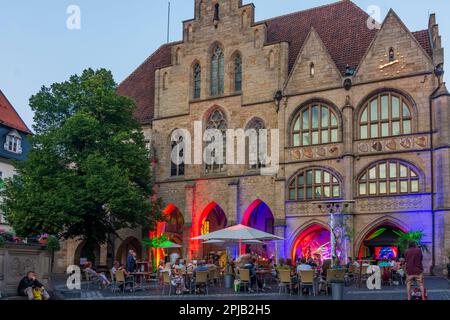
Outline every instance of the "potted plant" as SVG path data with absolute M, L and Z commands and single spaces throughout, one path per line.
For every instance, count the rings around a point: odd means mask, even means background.
M 41 234 L 38 239 L 39 244 L 46 246 L 48 242 L 49 236 L 49 235 L 45 233 L 46 234 Z
M 416 231 L 411 231 L 407 233 L 400 231 L 394 231 L 395 234 L 398 235 L 398 239 L 396 243 L 397 248 L 398 247 L 399 251 L 404 253 L 408 248 L 409 243 L 410 241 L 414 241 L 418 244 L 417 245 L 422 251 L 427 252 L 429 251 L 427 244 L 423 243 L 423 238 L 425 237 L 425 233 L 423 231 L 420 230 Z

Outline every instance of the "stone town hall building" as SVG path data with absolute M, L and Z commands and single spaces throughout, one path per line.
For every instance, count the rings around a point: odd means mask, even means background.
M 119 93 L 133 98 L 137 105 L 136 113 L 155 155 L 157 192 L 168 206 L 165 212 L 172 219 L 158 230 L 170 234 L 173 241 L 183 243 L 183 255 L 195 258 L 214 248 L 189 239 L 194 236 L 238 223 L 246 224 L 285 237 L 277 248 L 279 257 L 294 258 L 319 252 L 326 257 L 329 238 L 328 215 L 316 206 L 313 201 L 338 199 L 355 200 L 349 211 L 355 234 L 347 250 L 350 256 L 376 256 L 396 254 L 394 238 L 397 231 L 424 231 L 430 250 L 426 255 L 426 269 L 441 272 L 450 246 L 450 196 L 450 116 L 450 96 L 442 80 L 444 54 L 435 15 L 430 15 L 429 24 L 424 30 L 411 32 L 392 9 L 378 28 L 361 8 L 347 0 L 262 21 L 255 21 L 255 7 L 240 0 L 195 1 L 195 18 L 183 22 L 183 37 L 181 41 L 163 45 L 119 85 Z M 280 170 L 273 176 L 260 175 L 259 165 L 175 165 L 169 160 L 172 148 L 171 133 L 179 127 L 194 133 L 194 121 L 202 121 L 204 128 L 230 129 L 253 128 L 280 129 Z M 140 240 L 140 231 L 134 236 Z

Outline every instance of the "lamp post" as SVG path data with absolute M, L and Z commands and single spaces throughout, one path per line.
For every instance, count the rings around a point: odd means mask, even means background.
M 323 201 L 313 202 L 313 204 L 317 205 L 320 211 L 330 214 L 330 226 L 331 230 L 330 235 L 331 248 L 332 260 L 332 267 L 334 267 L 335 263 L 334 259 L 337 254 L 336 249 L 336 238 L 334 233 L 336 226 L 336 214 L 340 213 L 342 209 L 346 209 L 352 204 L 356 202 L 353 200 L 332 200 L 328 201 Z

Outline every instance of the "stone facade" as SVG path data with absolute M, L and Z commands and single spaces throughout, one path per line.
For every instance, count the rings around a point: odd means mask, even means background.
M 225 213 L 228 226 L 240 223 L 255 201 L 265 202 L 274 217 L 274 232 L 287 239 L 277 247 L 279 257 L 292 257 L 295 242 L 300 234 L 313 225 L 328 228 L 329 217 L 310 201 L 289 201 L 289 182 L 299 171 L 310 168 L 321 168 L 333 173 L 339 180 L 340 198 L 356 201 L 350 208 L 351 220 L 355 234 L 347 250 L 348 256 L 358 256 L 362 243 L 378 226 L 389 225 L 402 230 L 423 230 L 426 235 L 425 241 L 432 249 L 425 256 L 426 272 L 441 272 L 446 261 L 445 254 L 450 248 L 450 198 L 444 196 L 450 192 L 450 148 L 449 116 L 450 98 L 444 84 L 435 73 L 435 68 L 443 62 L 443 51 L 435 16 L 431 14 L 428 29 L 411 33 L 394 11 L 390 11 L 379 30 L 364 30 L 368 16 L 348 0 L 330 5 L 261 22 L 254 22 L 254 6 L 238 0 L 196 1 L 194 19 L 183 22 L 184 37 L 182 41 L 163 46 L 119 86 L 119 92 L 136 100 L 139 109 L 137 115 L 155 152 L 157 193 L 166 203 L 175 206 L 184 216 L 183 255 L 193 258 L 203 254 L 201 245 L 189 238 L 200 233 L 207 209 L 218 205 Z M 267 129 L 279 129 L 280 169 L 274 176 L 265 176 L 245 165 L 227 166 L 225 171 L 219 174 L 206 173 L 203 165 L 186 165 L 184 175 L 173 177 L 171 173 L 171 133 L 178 128 L 187 129 L 194 137 L 194 121 L 201 121 L 204 127 L 213 110 L 221 110 L 230 129 L 244 128 L 255 117 L 263 120 Z M 395 93 L 410 104 L 411 120 L 410 132 L 373 139 L 360 139 L 360 117 L 364 106 L 378 93 Z M 359 196 L 357 182 L 363 171 L 373 164 L 385 160 L 396 160 L 411 167 L 419 176 L 419 193 L 378 196 Z M 338 121 L 338 137 L 333 143 L 294 148 L 290 132 L 296 115 L 307 105 L 316 102 L 324 103 L 336 114 Z M 224 91 L 220 96 L 211 96 L 211 54 L 217 46 L 224 52 Z M 310 19 L 326 25 L 321 29 L 312 22 L 302 35 L 304 41 L 284 41 L 282 36 L 301 28 L 295 24 Z M 327 23 L 332 23 L 332 12 L 349 11 L 352 16 L 340 18 L 343 22 L 358 18 L 359 24 L 329 26 L 333 34 L 326 33 Z M 242 91 L 234 92 L 234 58 L 238 53 L 242 58 Z M 193 99 L 193 67 L 196 63 L 202 67 L 200 99 Z M 146 99 L 148 88 L 154 88 L 154 101 Z M 154 115 L 151 121 L 140 117 L 142 113 Z M 350 43 L 342 34 L 357 37 Z M 278 91 L 282 93 L 281 101 L 273 98 Z M 392 64 L 389 56 L 391 51 L 397 56 Z M 351 86 L 343 86 L 346 80 L 351 82 Z M 355 46 L 351 51 L 346 45 Z

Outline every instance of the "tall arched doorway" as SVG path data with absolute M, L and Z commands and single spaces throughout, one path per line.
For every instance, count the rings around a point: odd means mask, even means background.
M 266 203 L 258 199 L 253 202 L 247 209 L 244 214 L 242 221 L 242 224 L 249 227 L 269 233 L 274 234 L 274 224 L 275 220 L 271 210 Z M 262 258 L 268 259 L 274 254 L 275 244 L 273 242 L 262 245 L 248 245 L 244 246 L 244 250 L 241 252 L 255 252 Z
M 183 245 L 183 234 L 184 224 L 185 224 L 183 215 L 179 209 L 173 204 L 169 204 L 163 211 L 164 221 L 158 223 L 156 232 L 150 232 L 150 238 L 165 236 L 169 239 L 168 240 L 176 244 Z M 182 248 L 173 248 L 169 249 L 165 249 L 166 251 L 165 253 L 164 249 L 153 249 L 153 256 L 155 259 L 155 264 L 158 265 L 160 260 L 165 256 L 169 256 L 173 253 L 177 253 L 181 257 L 183 257 L 183 253 Z
M 304 258 L 312 258 L 318 260 L 320 259 L 321 261 L 331 259 L 331 248 L 330 231 L 325 227 L 319 224 L 315 224 L 300 232 L 293 244 L 291 257 L 293 262 L 299 259 Z
M 220 230 L 227 226 L 227 218 L 225 213 L 221 207 L 217 203 L 213 202 L 206 207 L 201 216 L 199 222 L 199 235 L 203 235 Z M 194 252 L 194 257 L 201 258 L 206 257 L 209 253 L 214 252 L 223 251 L 224 249 L 223 245 L 207 244 L 201 244 L 202 249 L 201 256 Z
M 88 261 L 92 262 L 93 266 L 95 267 L 99 265 L 100 263 L 100 247 L 97 243 L 92 251 L 86 248 L 86 241 L 82 241 L 78 246 L 76 250 L 75 249 L 74 260 L 74 265 L 83 265 Z
M 185 224 L 183 215 L 179 209 L 175 205 L 171 204 L 164 210 L 163 214 L 165 215 L 166 221 L 162 223 L 158 227 L 158 231 L 159 235 L 163 235 L 167 236 L 168 240 L 176 244 L 181 245 L 183 244 L 183 229 Z M 182 248 L 174 248 L 170 249 L 167 249 L 167 256 L 173 253 L 177 253 L 181 258 L 183 255 Z
M 119 247 L 115 256 L 115 260 L 118 261 L 124 265 L 125 265 L 129 250 L 132 250 L 136 252 L 136 257 L 138 261 L 142 260 L 142 247 L 141 243 L 137 238 L 133 237 L 128 237 L 123 241 Z
M 359 246 L 358 254 L 358 258 L 363 259 L 380 260 L 386 258 L 398 258 L 402 254 L 396 244 L 399 237 L 398 232 L 408 232 L 408 231 L 392 222 L 387 221 L 376 225 L 369 230 L 364 236 Z

